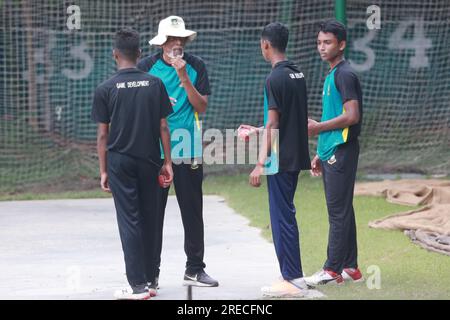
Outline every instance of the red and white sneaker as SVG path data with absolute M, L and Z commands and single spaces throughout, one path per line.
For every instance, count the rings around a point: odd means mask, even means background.
M 324 269 L 317 272 L 311 276 L 309 277 L 305 277 L 303 278 L 307 284 L 307 285 L 312 286 L 330 284 L 337 284 L 339 285 L 344 283 L 343 276 L 333 271 L 325 269 Z
M 346 281 L 360 282 L 364 281 L 364 279 L 361 272 L 358 268 L 344 268 L 341 274 L 343 279 Z

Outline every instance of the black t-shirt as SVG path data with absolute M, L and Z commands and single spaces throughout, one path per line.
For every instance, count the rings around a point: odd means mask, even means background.
M 121 69 L 110 78 L 98 86 L 95 91 L 91 116 L 92 120 L 99 123 L 111 124 L 108 141 L 108 151 L 112 151 L 151 161 L 156 164 L 161 163 L 160 144 L 160 120 L 172 113 L 172 107 L 166 90 L 161 80 L 135 68 Z
M 350 100 L 356 100 L 358 101 L 360 117 L 359 122 L 349 127 L 349 135 L 347 141 L 355 140 L 360 134 L 363 117 L 362 92 L 360 83 L 358 78 L 355 72 L 351 67 L 348 61 L 344 60 L 337 65 L 334 77 L 336 87 L 340 94 L 342 99 L 343 104 Z
M 310 169 L 310 161 L 309 154 L 307 125 L 308 121 L 306 84 L 303 73 L 299 71 L 298 67 L 290 61 L 283 61 L 276 64 L 266 80 L 266 84 L 265 88 L 267 99 L 268 109 L 278 111 L 279 115 L 279 172 L 286 172 Z

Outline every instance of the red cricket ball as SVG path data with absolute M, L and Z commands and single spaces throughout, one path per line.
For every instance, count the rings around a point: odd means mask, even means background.
M 158 182 L 160 186 L 160 187 L 164 188 L 165 179 L 164 175 L 159 175 L 158 178 Z

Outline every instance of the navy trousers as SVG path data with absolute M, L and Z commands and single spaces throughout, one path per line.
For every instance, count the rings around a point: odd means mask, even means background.
M 300 254 L 299 233 L 296 218 L 296 209 L 294 205 L 294 197 L 297 185 L 299 172 L 283 172 L 267 176 L 269 199 L 270 216 L 272 231 L 272 235 L 276 253 L 282 275 L 285 280 L 291 280 L 297 278 L 303 277 Z

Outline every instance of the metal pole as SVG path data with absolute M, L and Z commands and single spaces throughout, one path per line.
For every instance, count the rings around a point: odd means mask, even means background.
M 346 4 L 346 0 L 335 0 L 335 16 L 336 20 L 337 20 L 346 26 L 347 26 Z M 348 46 L 349 42 L 348 35 L 347 33 L 347 46 L 345 49 L 344 54 L 347 58 L 348 52 Z
M 335 0 L 335 15 L 336 19 L 345 25 L 347 25 L 346 8 L 346 0 Z
M 189 285 L 187 287 L 187 300 L 192 300 L 192 287 L 193 286 Z

